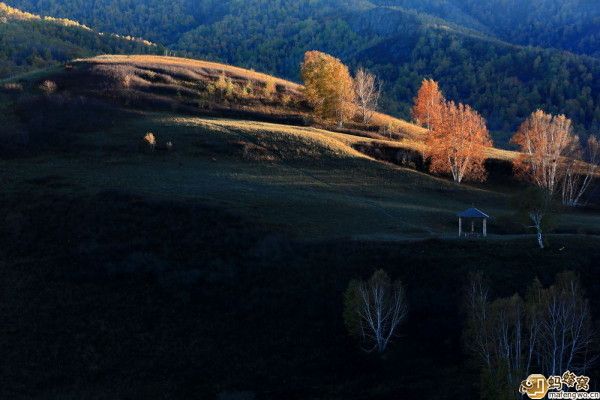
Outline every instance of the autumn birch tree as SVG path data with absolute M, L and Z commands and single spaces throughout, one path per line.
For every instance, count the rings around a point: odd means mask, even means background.
M 356 100 L 361 116 L 362 122 L 366 124 L 370 122 L 377 108 L 381 93 L 381 82 L 378 81 L 375 75 L 370 73 L 362 68 L 359 68 L 355 77 L 354 84 L 356 95 Z
M 464 180 L 483 181 L 488 177 L 485 168 L 485 148 L 493 145 L 487 128 L 485 119 L 469 106 L 452 102 L 444 102 L 441 106 L 440 111 L 427 138 L 427 155 L 430 160 L 430 169 L 431 173 L 451 174 L 455 182 L 460 183 Z
M 572 122 L 564 115 L 553 116 L 541 110 L 537 110 L 523 123 L 510 141 L 519 147 L 521 153 L 514 162 L 514 170 L 517 175 L 530 181 L 547 192 L 547 195 L 551 197 L 556 191 L 566 172 L 567 164 L 565 160 L 573 146 L 576 139 L 572 132 Z
M 435 123 L 438 118 L 445 100 L 437 82 L 431 79 L 424 79 L 416 97 L 415 96 L 414 105 L 412 111 L 412 116 L 415 122 L 431 131 Z
M 354 102 L 355 98 L 355 93 L 353 80 L 347 67 L 338 59 L 327 54 L 317 51 L 307 51 L 305 55 L 301 68 L 301 73 L 305 87 L 304 92 L 307 100 L 314 109 L 317 116 L 325 120 L 335 120 L 340 127 L 348 119 L 354 116 L 355 108 Z

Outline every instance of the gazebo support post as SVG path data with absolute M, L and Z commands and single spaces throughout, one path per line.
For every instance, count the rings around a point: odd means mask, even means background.
M 462 235 L 462 219 L 463 218 L 459 217 L 459 221 L 458 221 L 459 223 L 458 234 L 460 238 Z
M 487 237 L 487 220 L 485 217 L 483 220 L 483 236 L 486 237 Z

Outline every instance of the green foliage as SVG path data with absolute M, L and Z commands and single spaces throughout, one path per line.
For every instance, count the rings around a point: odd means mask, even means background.
M 600 32 L 597 28 L 600 18 L 600 8 L 597 2 L 586 0 L 540 0 L 532 1 L 510 0 L 372 0 L 376 4 L 396 5 L 437 16 L 460 25 L 489 34 L 513 43 L 563 49 L 578 53 L 596 56 L 600 56 Z
M 106 34 L 102 35 L 90 30 L 75 26 L 68 26 L 44 20 L 9 20 L 0 24 L 0 78 L 8 77 L 42 68 L 47 68 L 77 58 L 106 53 L 147 53 L 154 54 L 163 52 L 162 46 L 150 46 L 142 42 Z

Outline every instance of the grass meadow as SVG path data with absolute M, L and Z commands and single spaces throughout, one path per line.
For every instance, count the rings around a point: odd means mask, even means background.
M 597 210 L 562 211 L 548 249 L 541 251 L 514 219 L 510 199 L 521 187 L 509 179 L 496 179 L 484 185 L 461 185 L 367 155 L 357 149 L 372 146 L 419 149 L 418 127 L 397 141 L 315 128 L 200 115 L 175 109 L 150 111 L 135 107 L 108 108 L 87 116 L 91 104 L 77 93 L 59 94 L 56 107 L 13 111 L 12 95 L 0 94 L 0 106 L 8 117 L 4 129 L 17 131 L 34 126 L 41 143 L 20 152 L 4 153 L 0 161 L 0 309 L 3 322 L 0 332 L 1 398 L 20 399 L 299 399 L 478 398 L 480 376 L 463 349 L 462 293 L 468 273 L 484 270 L 496 297 L 524 291 L 534 277 L 549 285 L 556 273 L 568 269 L 578 271 L 589 294 L 597 293 L 600 215 Z M 403 281 L 408 292 L 409 316 L 386 357 L 365 354 L 345 331 L 342 318 L 343 293 L 351 279 L 368 277 L 378 268 Z M 494 217 L 489 226 L 491 237 L 486 240 L 456 240 L 456 213 L 474 205 Z M 157 142 L 153 149 L 141 140 L 147 132 L 153 132 Z M 589 296 L 595 314 L 600 308 L 599 299 Z M 514 153 L 499 151 L 497 159 L 510 159 Z M 24 112 L 44 117 L 29 120 Z

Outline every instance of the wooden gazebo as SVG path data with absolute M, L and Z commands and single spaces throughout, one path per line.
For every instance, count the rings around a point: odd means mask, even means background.
M 487 220 L 491 217 L 477 208 L 470 208 L 457 214 L 458 218 L 458 223 L 459 227 L 458 229 L 459 237 L 475 237 L 480 236 L 480 234 L 475 231 L 475 225 L 481 223 L 482 231 L 481 229 L 481 236 L 486 237 L 487 235 Z M 466 231 L 463 230 L 463 221 L 470 224 L 470 230 Z

